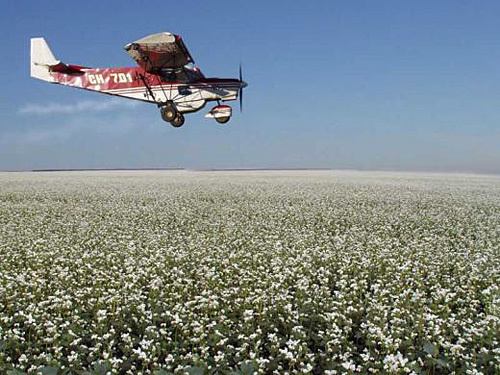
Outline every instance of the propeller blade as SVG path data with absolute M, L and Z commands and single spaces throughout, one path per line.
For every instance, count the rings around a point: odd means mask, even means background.
M 243 87 L 240 86 L 239 92 L 239 96 L 240 112 L 242 112 L 243 100 Z M 239 68 L 239 79 L 240 83 L 243 82 L 242 75 L 242 66 L 240 61 Z
M 240 88 L 239 99 L 240 108 L 240 112 L 242 112 L 243 100 L 243 88 Z

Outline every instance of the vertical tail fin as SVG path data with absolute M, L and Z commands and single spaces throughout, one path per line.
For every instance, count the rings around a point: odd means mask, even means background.
M 54 82 L 54 81 L 50 73 L 49 68 L 51 66 L 57 65 L 59 62 L 54 56 L 48 45 L 43 37 L 39 37 L 37 38 L 31 38 L 31 77 L 39 79 L 50 82 Z

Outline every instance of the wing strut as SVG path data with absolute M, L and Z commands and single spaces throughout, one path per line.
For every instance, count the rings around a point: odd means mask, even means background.
M 156 104 L 157 102 L 155 96 L 151 89 L 146 80 L 146 77 L 142 74 L 138 73 L 138 76 L 144 84 L 146 88 L 148 93 L 152 98 L 155 102 Z
M 149 93 L 155 101 L 155 103 L 159 106 L 161 105 L 157 102 L 155 97 L 151 89 L 147 83 L 146 84 L 145 76 L 141 74 L 140 73 L 140 77 L 142 81 L 146 87 Z M 167 96 L 164 89 L 159 75 L 156 75 L 158 83 L 160 86 L 165 96 L 166 98 Z M 145 60 L 150 63 L 151 67 L 155 68 L 154 67 L 154 65 L 149 56 L 150 55 L 146 56 L 145 55 Z

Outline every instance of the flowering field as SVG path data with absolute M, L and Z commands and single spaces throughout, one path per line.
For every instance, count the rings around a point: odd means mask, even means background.
M 46 375 L 79 374 L 235 374 L 500 374 L 500 177 L 455 175 L 335 172 L 148 172 L 0 173 L 0 375 L 42 374 Z

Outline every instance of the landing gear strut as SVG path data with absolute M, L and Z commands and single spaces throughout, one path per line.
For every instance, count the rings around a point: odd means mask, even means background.
M 179 114 L 173 102 L 167 102 L 166 105 L 161 108 L 161 115 L 163 120 L 167 122 L 171 122 L 175 120 L 178 114 Z

